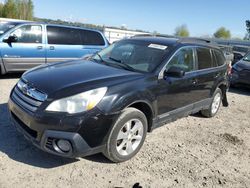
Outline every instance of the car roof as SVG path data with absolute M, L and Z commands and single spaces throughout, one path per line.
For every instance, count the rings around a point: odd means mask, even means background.
M 129 39 L 127 40 L 129 40 L 133 39 L 131 40 L 144 41 L 149 43 L 153 43 L 165 45 L 172 45 L 177 44 L 175 43 L 179 40 L 176 38 L 170 38 L 162 37 L 146 36 L 134 36 L 136 37 L 132 37 Z
M 132 40 L 145 41 L 150 43 L 154 43 L 164 45 L 171 45 L 186 46 L 190 45 L 195 46 L 207 47 L 211 48 L 220 49 L 218 46 L 218 44 L 212 41 L 206 39 L 198 38 L 194 38 L 190 37 L 180 38 L 169 36 L 150 36 L 142 35 L 140 36 L 135 36 L 131 38 Z
M 60 24 L 55 24 L 51 23 L 41 22 L 37 21 L 39 22 L 33 21 L 28 21 L 26 22 L 16 22 L 19 24 L 43 24 L 49 26 L 64 27 L 68 28 L 81 29 L 86 30 L 93 31 L 101 33 L 99 30 L 95 29 L 88 28 L 77 26 L 66 25 Z M 12 23 L 14 23 L 13 21 Z

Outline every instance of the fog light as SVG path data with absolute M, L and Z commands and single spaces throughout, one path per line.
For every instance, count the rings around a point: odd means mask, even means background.
M 57 145 L 60 150 L 64 152 L 69 152 L 71 149 L 71 145 L 69 141 L 67 140 L 65 140 L 61 139 L 57 141 Z

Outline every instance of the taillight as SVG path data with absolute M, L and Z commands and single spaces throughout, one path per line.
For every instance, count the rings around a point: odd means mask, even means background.
M 228 65 L 227 70 L 227 74 L 230 75 L 232 74 L 232 69 L 231 60 L 230 63 Z

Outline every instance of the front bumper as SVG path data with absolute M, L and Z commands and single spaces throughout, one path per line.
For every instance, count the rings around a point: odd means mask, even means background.
M 90 155 L 101 152 L 104 150 L 109 131 L 111 127 L 114 117 L 107 116 L 103 115 L 93 112 L 83 117 L 66 117 L 62 115 L 60 116 L 53 114 L 51 116 L 39 114 L 32 114 L 28 112 L 20 106 L 18 105 L 10 98 L 8 104 L 10 115 L 11 120 L 19 132 L 20 132 L 30 141 L 37 147 L 47 152 L 64 157 L 68 157 L 72 158 L 85 156 Z M 56 141 L 61 139 L 66 140 L 70 142 L 71 148 L 70 152 L 59 152 L 55 149 L 55 145 Z

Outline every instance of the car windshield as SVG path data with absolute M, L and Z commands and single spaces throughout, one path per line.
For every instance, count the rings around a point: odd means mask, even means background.
M 0 36 L 8 31 L 12 28 L 16 26 L 17 24 L 18 23 L 10 22 L 0 22 Z
M 245 61 L 249 61 L 250 63 L 250 53 L 249 53 L 242 59 Z
M 103 50 L 92 57 L 93 60 L 103 63 L 110 66 L 114 66 L 125 69 L 133 71 L 142 72 L 151 72 L 155 70 L 158 65 L 160 65 L 165 56 L 169 50 L 168 46 L 164 45 L 150 43 L 148 42 L 132 40 L 122 40 L 111 45 Z

